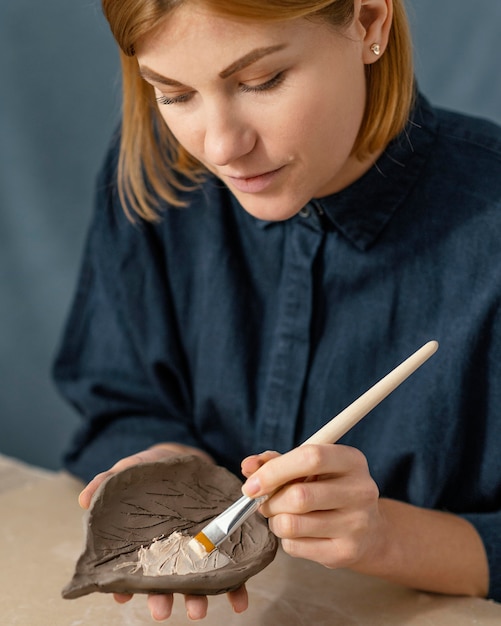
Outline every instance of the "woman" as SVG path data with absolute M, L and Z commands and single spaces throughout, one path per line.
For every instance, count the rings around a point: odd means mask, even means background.
M 261 509 L 288 553 L 333 567 L 346 567 L 424 590 L 501 598 L 501 468 L 499 460 L 499 306 L 501 287 L 495 268 L 500 261 L 501 131 L 494 125 L 433 109 L 414 89 L 408 30 L 401 0 L 269 1 L 190 0 L 171 2 L 103 0 L 104 11 L 121 50 L 124 91 L 123 124 L 103 168 L 77 295 L 54 372 L 61 390 L 87 420 L 66 460 L 69 471 L 90 481 L 79 498 L 85 509 L 97 487 L 110 472 L 175 453 L 196 453 L 238 471 L 241 458 L 248 496 L 279 490 Z M 295 447 L 426 340 L 439 339 L 441 352 L 342 440 L 343 445 Z M 168 618 L 173 598 L 157 595 L 148 601 L 154 619 Z M 191 618 L 206 615 L 207 598 L 185 598 Z M 244 588 L 229 595 L 236 612 L 248 605 Z

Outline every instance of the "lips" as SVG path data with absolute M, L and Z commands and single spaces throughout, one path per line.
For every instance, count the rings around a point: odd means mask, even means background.
M 254 176 L 247 177 L 241 176 L 236 177 L 234 176 L 224 176 L 229 181 L 231 185 L 239 191 L 247 193 L 258 193 L 263 191 L 270 186 L 282 170 L 283 167 Z

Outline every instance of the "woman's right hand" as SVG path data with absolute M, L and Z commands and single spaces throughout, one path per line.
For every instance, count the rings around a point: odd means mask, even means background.
M 142 463 L 160 461 L 170 457 L 184 454 L 189 455 L 194 454 L 213 464 L 213 459 L 206 453 L 196 448 L 174 443 L 162 443 L 120 460 L 108 470 L 95 476 L 82 491 L 79 496 L 79 505 L 86 510 L 90 507 L 93 496 L 100 485 L 110 476 L 125 469 Z M 173 603 L 173 594 L 149 594 L 147 602 L 152 618 L 156 621 L 166 620 L 171 615 Z M 185 595 L 185 604 L 188 616 L 192 620 L 203 619 L 207 615 L 208 601 L 207 596 L 191 596 Z M 238 589 L 228 593 L 228 598 L 235 612 L 239 613 L 244 611 L 248 605 L 247 589 L 243 586 Z M 120 594 L 114 593 L 114 598 L 118 603 L 122 604 L 134 597 L 130 594 Z

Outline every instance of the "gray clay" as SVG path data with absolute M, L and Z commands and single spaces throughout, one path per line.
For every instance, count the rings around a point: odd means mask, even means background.
M 93 499 L 86 526 L 87 531 L 85 548 L 77 563 L 73 577 L 62 593 L 64 598 L 75 598 L 95 591 L 126 593 L 169 593 L 173 592 L 203 595 L 219 594 L 237 588 L 271 562 L 277 550 L 277 540 L 268 528 L 267 521 L 257 512 L 219 547 L 220 558 L 209 561 L 198 571 L 183 574 L 145 575 L 146 568 L 138 563 L 139 555 L 152 548 L 156 549 L 174 533 L 193 537 L 212 519 L 241 496 L 241 481 L 224 468 L 207 463 L 195 456 L 177 456 L 159 462 L 136 465 L 110 477 L 100 486 Z M 172 571 L 172 564 L 166 563 L 157 571 Z

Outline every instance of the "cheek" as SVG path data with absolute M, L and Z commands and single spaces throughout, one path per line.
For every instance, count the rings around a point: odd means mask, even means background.
M 319 99 L 314 96 L 306 96 L 299 100 L 287 118 L 287 124 L 282 124 L 276 132 L 275 136 L 284 150 L 296 155 L 302 159 L 306 158 L 316 160 L 320 154 L 331 153 L 334 147 L 337 151 L 341 144 L 346 143 L 348 133 L 346 114 L 337 105 L 333 104 L 333 100 L 324 98 Z
M 362 67 L 359 63 L 357 66 L 338 73 L 332 72 L 327 81 L 322 77 L 318 76 L 299 92 L 295 98 L 288 103 L 286 109 L 279 112 L 274 117 L 276 131 L 274 136 L 282 136 L 284 140 L 296 145 L 309 146 L 315 150 L 331 150 L 335 146 L 351 147 L 357 136 L 364 113 L 366 96 L 365 74 Z
M 364 114 L 366 97 L 365 78 L 363 75 L 361 80 L 333 82 L 323 94 L 320 101 L 312 104 L 311 109 L 312 113 L 307 120 L 298 120 L 298 125 L 305 133 L 307 128 L 316 139 L 318 148 L 338 151 L 342 153 L 351 151 L 358 135 Z
M 164 110 L 168 107 L 164 106 L 159 108 L 159 111 L 162 118 L 172 134 L 181 146 L 192 155 L 196 157 L 201 154 L 200 149 L 201 133 L 197 132 L 195 124 L 182 115 L 180 116 L 176 115 L 169 111 Z

